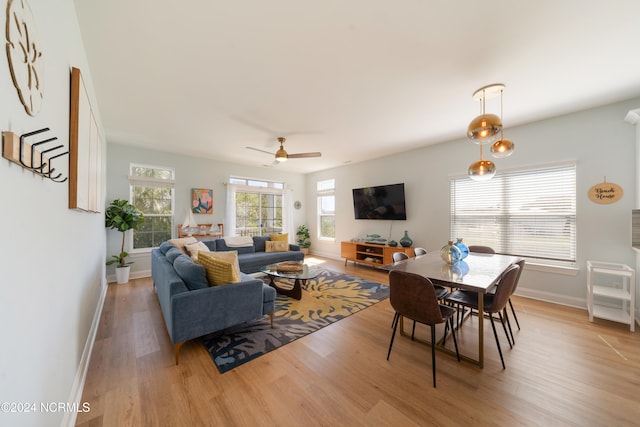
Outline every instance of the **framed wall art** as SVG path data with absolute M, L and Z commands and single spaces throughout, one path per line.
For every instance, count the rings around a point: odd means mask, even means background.
M 212 189 L 202 189 L 192 188 L 192 212 L 199 214 L 213 214 L 213 193 Z
M 100 191 L 101 187 L 102 142 L 94 115 L 92 111 L 87 92 L 79 68 L 71 68 L 71 90 L 69 144 L 69 208 L 93 212 L 99 212 Z

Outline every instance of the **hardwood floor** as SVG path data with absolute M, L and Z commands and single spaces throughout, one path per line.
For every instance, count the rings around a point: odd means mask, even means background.
M 91 412 L 79 413 L 76 426 L 333 426 L 413 426 L 436 425 L 614 426 L 637 425 L 640 419 L 640 334 L 630 332 L 628 326 L 600 320 L 589 324 L 586 311 L 513 296 L 522 331 L 514 330 L 516 345 L 510 350 L 503 333 L 499 330 L 507 370 L 503 371 L 488 320 L 485 326 L 485 366 L 484 370 L 440 352 L 437 356 L 437 389 L 432 387 L 430 347 L 400 336 L 396 338 L 389 362 L 386 358 L 393 312 L 387 300 L 221 375 L 198 339 L 183 345 L 179 366 L 174 365 L 174 354 L 150 278 L 134 280 L 126 285 L 109 285 L 83 394 L 82 402 L 90 402 Z M 386 274 L 368 267 L 347 265 L 339 261 L 308 257 L 322 263 L 326 268 L 388 284 Z M 459 334 L 459 345 L 469 353 L 477 346 L 477 318 L 466 321 Z M 426 338 L 429 329 L 418 327 L 417 334 Z

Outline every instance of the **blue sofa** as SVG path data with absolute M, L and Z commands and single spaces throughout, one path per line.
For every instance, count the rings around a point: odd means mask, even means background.
M 249 274 L 258 272 L 263 267 L 267 265 L 285 261 L 304 261 L 304 253 L 300 251 L 299 245 L 289 244 L 289 251 L 279 252 L 266 252 L 266 243 L 271 238 L 267 236 L 253 236 L 253 246 L 241 247 L 231 247 L 227 246 L 223 238 L 206 241 L 202 242 L 213 251 L 237 251 L 240 270 L 245 273 Z
M 253 248 L 227 248 L 222 238 L 205 242 L 211 250 L 238 250 L 238 257 L 241 270 L 241 282 L 216 286 L 209 286 L 204 268 L 179 249 L 167 242 L 163 242 L 158 248 L 152 250 L 151 261 L 152 277 L 169 336 L 174 347 L 176 365 L 179 363 L 179 351 L 183 344 L 189 340 L 267 315 L 273 320 L 276 292 L 273 288 L 247 274 L 259 270 L 263 265 L 288 260 L 303 260 L 304 254 L 298 250 L 268 253 L 256 250 L 264 247 L 267 237 L 255 237 Z M 290 249 L 295 249 L 295 245 L 290 245 Z

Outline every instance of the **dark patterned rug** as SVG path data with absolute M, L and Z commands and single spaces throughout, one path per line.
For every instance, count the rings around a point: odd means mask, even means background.
M 301 300 L 297 300 L 281 295 L 277 295 L 273 330 L 268 316 L 235 326 L 203 337 L 203 343 L 221 374 L 226 372 L 258 357 L 386 299 L 389 294 L 388 286 L 348 275 L 324 270 L 319 276 L 308 281 L 303 287 Z M 278 279 L 279 284 L 287 282 L 282 279 Z

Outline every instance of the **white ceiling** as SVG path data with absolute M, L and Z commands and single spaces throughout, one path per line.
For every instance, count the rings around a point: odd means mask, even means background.
M 435 143 L 464 138 L 467 125 L 481 108 L 470 96 L 478 87 L 497 82 L 504 83 L 504 128 L 640 95 L 640 0 L 547 0 L 529 1 L 507 0 L 326 0 L 322 1 L 288 0 L 185 0 L 75 0 L 107 141 L 256 166 L 271 164 L 271 156 L 244 148 L 249 146 L 276 153 L 278 136 L 287 137 L 286 150 L 290 153 L 322 151 L 321 159 L 291 159 L 275 167 L 288 171 L 309 172 L 374 158 Z M 499 114 L 499 99 L 487 101 L 487 110 Z

